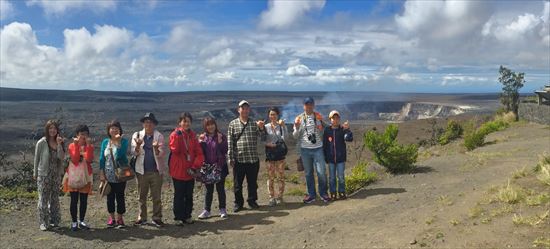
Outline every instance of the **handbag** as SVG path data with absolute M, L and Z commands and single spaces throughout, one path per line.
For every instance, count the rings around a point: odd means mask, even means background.
M 215 164 L 210 164 L 204 163 L 201 168 L 199 172 L 200 172 L 200 176 L 197 180 L 204 183 L 205 184 L 213 184 L 217 183 L 221 181 L 221 169 Z
M 67 174 L 67 182 L 68 186 L 72 189 L 80 189 L 84 187 L 88 184 L 88 170 L 87 166 L 85 162 L 81 162 L 77 165 L 76 166 L 73 162 L 69 162 L 69 164 Z
M 275 147 L 266 147 L 266 160 L 269 161 L 277 161 L 284 160 L 288 152 L 288 148 L 285 142 L 282 138 L 279 137 L 275 144 Z M 283 134 L 282 128 L 280 125 L 279 128 L 281 135 Z
M 129 165 L 121 165 L 115 160 L 113 155 L 112 148 L 110 148 L 110 151 L 111 159 L 115 168 L 115 175 L 118 181 L 121 182 L 125 182 L 134 178 L 135 177 L 135 173 L 131 168 Z

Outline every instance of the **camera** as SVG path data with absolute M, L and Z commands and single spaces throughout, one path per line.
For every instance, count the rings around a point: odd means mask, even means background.
M 307 137 L 307 138 L 312 144 L 316 144 L 317 141 L 316 136 L 315 134 L 309 134 Z

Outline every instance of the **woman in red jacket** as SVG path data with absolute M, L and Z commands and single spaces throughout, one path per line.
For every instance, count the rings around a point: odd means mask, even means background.
M 64 192 L 69 193 L 71 198 L 70 205 L 70 211 L 72 220 L 71 229 L 73 232 L 79 229 L 89 229 L 89 225 L 84 222 L 87 206 L 88 195 L 92 193 L 92 169 L 91 165 L 94 157 L 94 148 L 92 140 L 89 136 L 89 128 L 85 125 L 78 125 L 75 131 L 75 138 L 73 138 L 73 142 L 69 145 L 68 150 L 70 157 L 71 165 L 67 169 L 66 177 L 63 182 L 63 188 Z M 71 186 L 71 182 L 76 175 L 68 171 L 72 170 L 85 172 L 84 182 L 80 179 L 81 186 L 77 187 Z M 79 220 L 77 220 L 77 212 L 79 210 Z M 80 200 L 80 206 L 77 210 L 77 205 Z
M 186 112 L 180 115 L 178 122 L 178 126 L 170 135 L 169 144 L 171 152 L 169 159 L 169 169 L 174 185 L 173 211 L 177 225 L 192 224 L 193 222 L 191 214 L 193 209 L 193 200 L 194 178 L 191 174 L 200 169 L 204 162 L 204 158 L 202 150 L 195 133 L 190 129 L 192 121 L 192 117 L 190 113 Z

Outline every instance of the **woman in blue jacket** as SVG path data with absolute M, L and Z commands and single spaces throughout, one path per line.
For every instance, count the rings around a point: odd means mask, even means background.
M 104 139 L 101 145 L 100 154 L 100 180 L 103 182 L 107 181 L 111 187 L 111 191 L 107 196 L 107 206 L 109 217 L 107 224 L 108 228 L 116 227 L 121 228 L 126 227 L 122 216 L 126 212 L 125 195 L 126 182 L 118 181 L 115 172 L 116 168 L 115 161 L 121 165 L 128 165 L 128 160 L 127 156 L 128 148 L 128 140 L 123 138 L 122 137 L 122 127 L 118 121 L 111 121 L 107 126 L 107 130 L 108 138 Z M 116 209 L 117 217 L 115 217 L 115 207 Z M 115 205 L 115 199 L 116 201 L 116 208 Z
M 338 187 L 338 199 L 346 199 L 345 186 L 345 173 L 344 175 L 347 150 L 346 152 L 346 142 L 350 142 L 353 141 L 353 135 L 350 129 L 347 121 L 342 125 L 340 125 L 340 115 L 338 111 L 334 110 L 329 113 L 329 118 L 331 121 L 331 125 L 325 128 L 323 139 L 323 145 L 325 160 L 329 165 L 329 188 L 331 195 L 331 200 L 337 200 L 336 191 Z M 336 179 L 338 179 L 338 185 L 336 185 Z

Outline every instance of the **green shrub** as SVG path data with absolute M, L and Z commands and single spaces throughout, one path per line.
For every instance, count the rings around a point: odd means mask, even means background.
M 483 124 L 481 126 L 478 130 L 486 135 L 498 131 L 500 131 L 508 127 L 510 125 L 503 120 L 499 119 L 499 120 L 490 121 Z
M 449 120 L 447 124 L 447 126 L 444 132 L 439 138 L 439 142 L 441 145 L 445 145 L 449 143 L 449 142 L 458 138 L 463 135 L 463 129 L 461 125 L 455 120 Z
M 35 199 L 38 197 L 38 193 L 35 191 L 30 191 L 30 193 L 27 189 L 23 188 L 12 188 L 0 187 L 0 199 L 5 200 L 11 200 L 23 198 L 28 199 Z
M 413 169 L 418 156 L 418 149 L 415 144 L 405 145 L 406 146 L 397 144 L 396 140 L 398 132 L 398 127 L 391 123 L 386 129 L 384 133 L 382 134 L 375 131 L 370 131 L 365 134 L 365 144 L 370 151 L 374 154 L 374 160 L 379 164 L 385 167 L 390 173 L 397 173 L 408 172 Z
M 33 178 L 33 172 L 34 168 L 33 164 L 29 161 L 23 156 L 21 160 L 15 161 L 7 160 L 7 153 L 0 153 L 0 166 L 4 172 L 14 172 L 13 174 L 7 175 L 0 177 L 0 187 L 4 188 L 13 189 L 22 189 L 31 192 L 36 191 L 37 187 L 36 182 Z
M 484 143 L 485 138 L 486 134 L 477 130 L 470 133 L 467 133 L 464 138 L 464 145 L 466 148 L 466 149 L 470 151 L 473 150 L 478 147 L 482 146 Z
M 351 170 L 351 174 L 345 177 L 345 183 L 346 193 L 350 194 L 356 191 L 372 182 L 376 181 L 377 177 L 376 173 L 367 171 L 368 163 L 364 162 L 360 162 Z
M 303 188 L 299 187 L 294 187 L 296 188 L 291 188 L 286 191 L 285 190 L 285 195 L 292 196 L 302 196 L 306 195 L 306 191 Z

